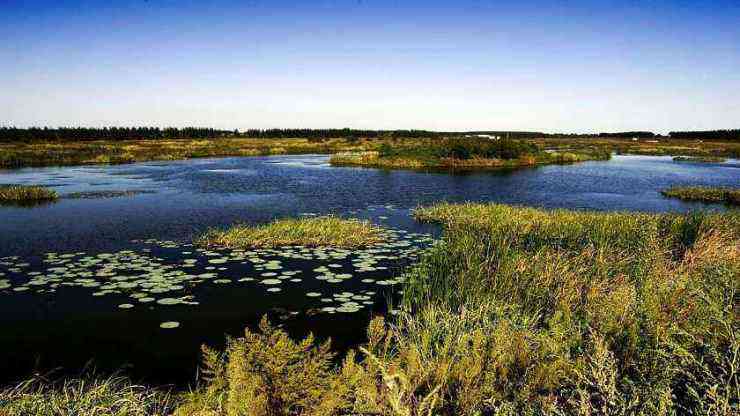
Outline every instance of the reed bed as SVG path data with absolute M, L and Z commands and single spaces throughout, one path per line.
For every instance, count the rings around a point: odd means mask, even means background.
M 730 415 L 738 412 L 740 354 L 737 333 L 740 328 L 736 307 L 740 270 L 740 213 L 669 215 L 551 211 L 490 204 L 441 204 L 416 210 L 418 220 L 438 222 L 446 228 L 443 241 L 430 250 L 418 265 L 407 271 L 402 307 L 391 323 L 377 317 L 368 328 L 368 343 L 355 352 L 349 352 L 338 366 L 328 344 L 318 344 L 310 337 L 299 343 L 265 321 L 257 332 L 247 330 L 244 337 L 232 340 L 225 352 L 204 349 L 204 385 L 186 396 L 179 414 L 242 415 L 501 415 L 687 414 Z
M 382 229 L 373 225 L 369 222 L 352 219 L 346 219 L 330 216 L 297 219 L 281 219 L 268 224 L 255 226 L 237 225 L 224 230 L 211 230 L 196 240 L 197 244 L 208 247 L 243 248 L 271 248 L 287 246 L 326 247 L 332 247 L 352 249 L 368 246 L 382 241 Z
M 40 186 L 14 185 L 0 185 L 0 204 L 11 205 L 16 205 L 33 204 L 56 201 L 58 198 L 56 191 Z
M 661 192 L 665 196 L 690 201 L 696 201 L 710 203 L 723 203 L 733 205 L 740 205 L 740 188 L 714 187 L 686 186 L 676 186 Z

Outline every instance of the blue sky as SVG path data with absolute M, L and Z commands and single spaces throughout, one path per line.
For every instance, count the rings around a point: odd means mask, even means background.
M 306 127 L 413 128 L 440 130 L 485 130 L 594 131 L 740 128 L 740 1 L 529 2 L 457 1 L 204 1 L 149 0 L 125 1 L 0 1 L 0 125 L 175 125 L 196 125 L 232 128 Z

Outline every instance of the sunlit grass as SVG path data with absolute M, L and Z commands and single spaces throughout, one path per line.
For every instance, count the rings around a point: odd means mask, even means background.
M 92 378 L 74 379 L 58 382 L 49 382 L 44 380 L 32 379 L 0 391 L 0 415 L 15 416 L 27 415 L 32 416 L 164 416 L 172 415 L 176 402 L 173 396 L 166 392 L 151 388 L 134 384 L 122 377 L 111 377 L 102 379 Z
M 735 205 L 740 205 L 740 188 L 714 187 L 688 186 L 678 186 L 662 191 L 662 194 L 668 197 L 676 198 L 689 201 L 697 201 L 711 203 L 725 203 Z
M 58 199 L 58 194 L 53 190 L 40 186 L 14 185 L 0 185 L 0 204 L 22 205 L 27 204 L 33 204 L 54 201 Z
M 327 246 L 342 248 L 359 248 L 377 243 L 382 240 L 382 230 L 369 222 L 352 219 L 346 219 L 330 216 L 313 218 L 291 219 L 281 219 L 268 224 L 255 226 L 241 225 L 233 226 L 225 230 L 211 230 L 196 240 L 199 245 L 234 248 L 267 248 L 298 245 L 310 247 Z

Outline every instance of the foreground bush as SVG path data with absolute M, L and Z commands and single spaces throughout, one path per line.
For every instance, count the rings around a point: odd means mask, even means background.
M 188 396 L 178 415 L 336 415 L 359 414 L 388 415 L 665 415 L 682 414 L 727 415 L 738 413 L 740 353 L 736 304 L 740 271 L 740 214 L 707 215 L 608 214 L 541 210 L 488 204 L 440 205 L 416 212 L 419 220 L 443 222 L 446 236 L 409 274 L 401 312 L 390 325 L 377 318 L 370 323 L 367 345 L 337 361 L 326 344 L 316 345 L 310 337 L 299 344 L 263 321 L 260 333 L 245 332 L 245 337 L 231 341 L 223 354 L 205 349 L 206 384 Z

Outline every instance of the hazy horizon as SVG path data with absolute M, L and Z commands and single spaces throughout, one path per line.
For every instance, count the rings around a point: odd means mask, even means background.
M 733 129 L 740 123 L 740 2 L 572 2 L 567 5 L 550 2 L 504 5 L 481 1 L 438 2 L 342 1 L 295 2 L 279 1 L 123 1 L 114 3 L 90 1 L 10 1 L 0 6 L 0 126 L 203 126 L 226 129 L 277 128 L 418 129 L 444 131 L 509 130 L 556 132 L 652 131 Z

